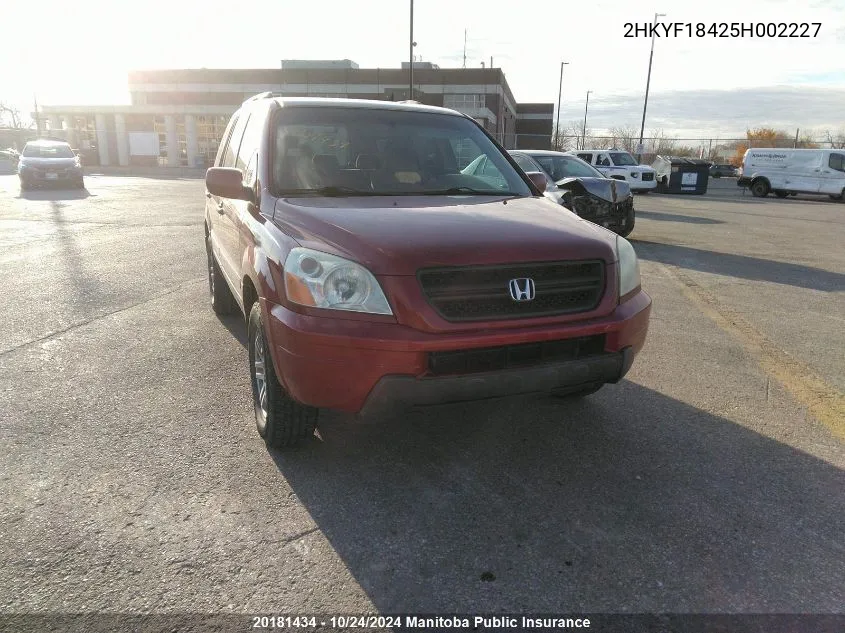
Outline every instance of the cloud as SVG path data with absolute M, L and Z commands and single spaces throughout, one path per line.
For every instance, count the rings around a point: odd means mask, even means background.
M 711 136 L 731 137 L 744 137 L 746 129 L 763 126 L 793 130 L 798 127 L 803 130 L 832 128 L 845 130 L 845 89 L 798 86 L 776 86 L 772 87 L 727 90 L 693 90 L 650 93 L 646 124 L 647 131 L 661 128 L 668 134 L 689 135 L 691 139 Z M 595 130 L 605 130 L 611 127 L 627 124 L 639 128 L 643 103 L 641 94 L 629 96 L 618 96 L 590 101 L 588 125 Z

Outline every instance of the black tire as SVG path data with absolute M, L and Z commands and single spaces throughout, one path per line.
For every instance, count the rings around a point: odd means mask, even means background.
M 20 184 L 20 190 L 23 191 L 27 191 L 30 189 L 29 185 L 21 181 Z
M 634 209 L 631 209 L 629 214 L 626 218 L 625 225 L 616 233 L 623 237 L 627 237 L 634 230 L 635 222 L 635 213 Z
M 751 192 L 753 196 L 758 197 L 765 197 L 769 194 L 770 189 L 769 185 L 767 181 L 763 179 L 759 179 L 751 182 Z
M 558 398 L 569 399 L 576 399 L 585 397 L 594 394 L 604 386 L 604 383 L 600 383 L 585 387 L 576 391 L 569 392 L 561 391 L 560 393 L 554 392 L 551 394 Z
M 259 300 L 251 306 L 248 321 L 248 348 L 250 372 L 256 427 L 259 434 L 270 448 L 280 449 L 294 445 L 313 436 L 318 416 L 318 409 L 298 403 L 287 394 L 276 376 L 271 354 L 267 343 Z M 259 366 L 256 362 L 257 357 L 263 370 L 263 400 L 257 371 Z
M 781 190 L 777 190 L 773 192 L 777 195 L 775 196 L 782 199 L 787 197 L 790 195 L 789 192 Z
M 219 315 L 225 315 L 230 314 L 235 310 L 236 302 L 213 254 L 211 246 L 211 240 L 210 236 L 206 236 L 206 241 L 207 261 L 210 301 L 214 312 Z
M 829 194 L 829 198 L 832 200 L 837 201 L 841 201 L 845 200 L 845 191 L 843 191 L 843 193 L 838 195 L 834 194 Z
M 83 178 L 80 178 L 76 184 L 76 188 L 82 190 L 84 190 L 85 189 L 84 180 Z

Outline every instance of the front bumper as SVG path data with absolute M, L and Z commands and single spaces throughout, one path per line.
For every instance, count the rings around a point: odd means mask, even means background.
M 648 181 L 644 181 L 639 178 L 628 178 L 626 181 L 629 185 L 632 191 L 638 192 L 641 191 L 650 191 L 656 189 L 657 186 L 656 175 L 652 180 Z
M 634 203 L 633 196 L 629 196 L 623 201 L 614 203 L 589 193 L 585 193 L 579 196 L 575 196 L 572 201 L 573 210 L 579 217 L 619 233 L 628 227 L 634 215 Z
M 551 326 L 498 329 L 484 328 L 468 333 L 426 333 L 395 323 L 308 316 L 262 300 L 262 307 L 276 371 L 288 393 L 297 401 L 313 406 L 369 415 L 414 405 L 427 405 L 535 392 L 546 392 L 615 381 L 623 377 L 645 342 L 652 299 L 641 291 L 605 317 Z M 433 377 L 429 367 L 429 353 L 441 351 L 466 350 L 586 337 L 604 335 L 604 352 L 581 360 L 541 363 L 517 368 Z

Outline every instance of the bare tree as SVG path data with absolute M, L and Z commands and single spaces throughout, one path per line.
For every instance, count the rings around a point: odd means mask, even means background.
M 835 133 L 830 130 L 825 130 L 825 136 L 826 142 L 829 143 L 832 149 L 845 149 L 845 131 L 840 130 Z
M 611 146 L 624 150 L 631 153 L 635 152 L 639 138 L 637 130 L 631 125 L 612 127 L 609 131 L 610 137 L 609 141 Z
M 8 126 L 14 129 L 24 129 L 22 117 L 19 109 L 5 102 L 0 101 L 0 123 L 8 120 Z

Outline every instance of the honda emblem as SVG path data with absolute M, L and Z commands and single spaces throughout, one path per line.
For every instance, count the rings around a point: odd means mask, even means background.
M 532 301 L 535 297 L 535 285 L 533 279 L 529 278 L 518 278 L 516 279 L 511 279 L 509 283 L 509 290 L 511 298 L 515 301 L 519 302 L 526 301 Z

